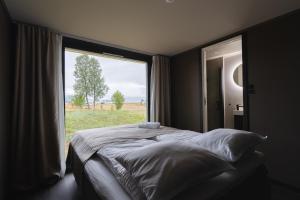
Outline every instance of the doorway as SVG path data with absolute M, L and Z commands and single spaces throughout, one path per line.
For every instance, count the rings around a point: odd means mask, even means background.
M 238 36 L 228 40 L 206 47 L 202 49 L 202 72 L 203 106 L 203 128 L 205 132 L 218 128 L 226 128 L 245 129 L 244 120 L 244 107 L 243 78 L 242 42 L 242 36 Z

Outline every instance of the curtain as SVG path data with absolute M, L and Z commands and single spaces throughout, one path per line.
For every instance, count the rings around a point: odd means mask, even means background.
M 170 108 L 170 59 L 167 57 L 159 55 L 153 57 L 151 72 L 150 95 L 150 121 L 155 122 L 160 122 L 162 125 L 169 126 L 171 125 Z
M 15 56 L 15 76 L 14 91 L 13 114 L 13 131 L 11 139 L 11 175 L 12 187 L 17 190 L 27 190 L 34 189 L 39 186 L 54 183 L 60 178 L 64 176 L 65 168 L 64 143 L 64 125 L 63 86 L 61 58 L 62 50 L 62 36 L 45 28 L 21 24 L 17 25 Z

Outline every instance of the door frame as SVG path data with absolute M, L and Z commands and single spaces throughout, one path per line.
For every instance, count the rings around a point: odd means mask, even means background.
M 208 123 L 207 102 L 207 76 L 206 55 L 206 51 L 212 48 L 219 46 L 225 45 L 229 43 L 237 40 L 241 40 L 242 44 L 242 53 L 243 73 L 243 93 L 244 115 L 244 123 L 245 125 L 244 127 L 247 131 L 249 126 L 248 118 L 249 120 L 248 113 L 248 97 L 247 90 L 248 86 L 247 71 L 247 62 L 245 54 L 246 54 L 245 49 L 245 42 L 246 38 L 244 34 L 239 34 L 237 35 L 223 40 L 206 46 L 201 48 L 201 52 L 202 80 L 202 122 L 203 132 L 207 132 L 208 130 Z M 223 61 L 224 63 L 224 58 Z

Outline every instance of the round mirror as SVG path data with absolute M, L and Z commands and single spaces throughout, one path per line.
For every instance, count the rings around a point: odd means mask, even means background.
M 237 85 L 242 87 L 243 85 L 243 77 L 242 68 L 242 64 L 240 64 L 234 71 L 233 75 L 233 79 L 234 81 Z

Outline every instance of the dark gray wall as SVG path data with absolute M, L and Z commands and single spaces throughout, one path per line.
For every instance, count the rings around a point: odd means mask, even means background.
M 0 0 L 0 106 L 1 104 L 0 113 L 0 199 L 4 199 L 4 192 L 6 188 L 3 186 L 7 186 L 6 178 L 7 170 L 6 166 L 7 162 L 6 155 L 7 155 L 7 151 L 8 136 L 10 132 L 11 116 L 10 118 L 11 110 L 11 100 L 12 92 L 11 87 L 12 83 L 11 72 L 11 46 L 12 46 L 11 41 L 11 23 L 3 3 L 2 0 Z
M 171 103 L 172 125 L 174 127 L 182 129 L 187 129 L 197 131 L 202 131 L 202 121 L 200 113 L 202 113 L 201 109 L 202 101 L 200 94 L 202 93 L 201 80 L 201 73 L 200 54 L 199 50 L 192 50 L 176 56 L 171 58 L 171 82 L 172 94 Z
M 249 115 L 250 130 L 256 132 L 269 136 L 269 140 L 268 144 L 260 146 L 261 150 L 266 154 L 266 161 L 271 178 L 275 179 L 287 184 L 300 188 L 300 131 L 299 127 L 300 121 L 300 10 L 256 26 L 240 33 L 246 33 L 246 48 L 244 52 L 248 69 L 248 78 L 249 84 L 254 84 L 255 94 L 249 94 Z M 171 76 L 173 90 L 172 97 L 172 108 L 173 126 L 179 128 L 194 130 L 202 130 L 201 91 L 201 83 L 200 79 L 201 75 L 200 51 L 201 47 L 197 49 L 188 51 L 172 57 Z
M 256 27 L 247 31 L 247 40 L 248 74 L 249 83 L 254 85 L 256 93 L 249 96 L 250 130 L 269 136 L 269 143 L 262 146 L 262 150 L 267 156 L 267 162 L 271 177 L 300 188 L 300 131 L 299 127 L 300 121 L 300 12 L 298 12 L 282 18 Z
M 223 61 L 223 57 L 222 57 L 206 61 L 207 85 L 207 118 L 208 130 L 212 130 L 218 128 L 224 127 L 224 107 L 222 87 L 222 75 Z

